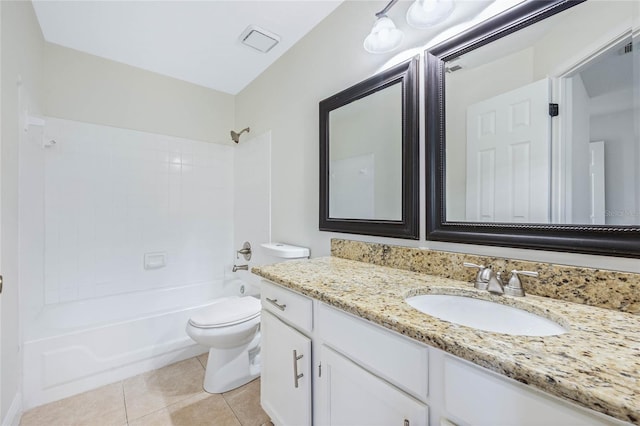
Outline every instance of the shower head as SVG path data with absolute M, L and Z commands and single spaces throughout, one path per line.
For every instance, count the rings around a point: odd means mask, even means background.
M 245 132 L 250 132 L 250 128 L 248 127 L 242 130 L 238 133 L 232 130 L 231 132 L 230 130 L 231 139 L 236 143 L 240 142 L 239 141 L 240 135 Z

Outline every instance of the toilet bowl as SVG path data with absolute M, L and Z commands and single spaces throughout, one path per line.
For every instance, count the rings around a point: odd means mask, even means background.
M 187 323 L 186 332 L 196 343 L 209 348 L 209 352 L 204 381 L 204 390 L 210 393 L 222 393 L 243 385 L 256 378 L 260 375 L 260 358 L 259 354 L 260 332 L 260 314 L 261 304 L 259 299 L 249 296 L 225 298 L 216 303 L 196 312 Z

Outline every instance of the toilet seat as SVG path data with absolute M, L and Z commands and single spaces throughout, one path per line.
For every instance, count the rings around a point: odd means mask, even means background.
M 215 304 L 194 314 L 189 320 L 189 324 L 198 328 L 217 328 L 226 327 L 242 323 L 256 318 L 260 315 L 261 305 L 260 300 L 250 296 L 245 297 L 237 297 L 228 299 Z

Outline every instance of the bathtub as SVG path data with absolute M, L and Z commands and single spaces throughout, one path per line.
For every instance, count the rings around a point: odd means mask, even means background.
M 204 353 L 207 349 L 196 344 L 186 335 L 185 326 L 193 312 L 217 302 L 224 297 L 257 293 L 254 288 L 238 279 L 166 289 L 160 289 L 44 306 L 35 318 L 26 325 L 23 331 L 23 406 L 24 410 L 82 392 Z

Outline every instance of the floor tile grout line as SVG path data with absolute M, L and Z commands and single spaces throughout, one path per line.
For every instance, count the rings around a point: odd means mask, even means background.
M 201 360 L 200 361 L 200 356 L 204 355 L 205 354 L 200 354 L 202 355 L 199 355 L 195 357 L 202 367 L 202 368 L 206 370 L 206 364 L 205 366 Z
M 230 391 L 222 393 L 223 398 L 237 419 L 241 426 L 245 426 L 245 423 L 242 422 L 238 414 L 239 411 L 236 411 L 233 404 L 227 399 L 227 396 L 236 389 L 241 390 L 232 396 L 235 398 L 241 398 L 244 393 L 248 392 L 248 386 L 255 381 L 261 379 L 255 379 L 241 386 L 240 387 Z
M 122 392 L 123 403 L 124 407 L 125 417 L 125 424 L 128 425 L 129 423 L 127 408 L 126 398 L 124 386 L 124 380 L 123 380 L 119 383 L 121 384 Z
M 208 395 L 202 398 L 203 399 L 209 398 L 208 397 L 212 394 L 210 394 L 203 389 L 202 392 L 194 395 L 189 396 L 169 404 L 162 407 L 160 407 L 141 416 L 131 419 L 133 421 L 137 421 L 145 417 L 163 410 L 168 409 L 168 408 L 181 403 L 187 400 L 195 397 L 201 395 L 206 394 Z
M 208 394 L 201 386 L 200 390 L 197 394 L 192 394 L 189 396 L 184 396 L 181 398 L 176 400 L 169 404 L 163 401 L 166 404 L 161 407 L 158 407 L 149 412 L 131 419 L 129 419 L 129 414 L 127 411 L 127 421 L 136 421 L 146 416 L 157 412 L 172 406 L 179 403 L 186 401 L 186 400 L 201 394 Z M 194 361 L 203 368 L 202 365 L 197 358 L 197 356 L 195 356 L 169 365 L 144 372 L 135 376 L 130 377 L 123 382 L 123 386 L 125 381 L 138 377 L 147 376 L 152 376 L 167 367 L 172 366 L 180 362 Z M 125 391 L 125 407 L 126 405 L 126 393 Z M 204 373 L 202 377 L 204 378 Z
M 131 421 L 138 421 L 143 418 L 156 413 L 163 410 L 167 409 L 170 406 L 175 404 L 170 404 L 170 405 L 159 408 L 152 411 L 144 414 L 144 415 L 131 419 Z M 129 419 L 128 422 L 129 424 Z
M 247 387 L 246 387 L 250 382 L 243 385 L 233 389 L 226 392 L 221 393 L 225 400 L 227 400 L 227 396 L 235 391 L 234 396 L 237 395 L 241 395 L 247 391 Z
M 220 394 L 223 398 L 223 400 L 229 409 L 230 409 L 237 421 L 241 426 L 243 426 L 243 424 L 238 416 L 237 412 L 236 411 L 226 398 L 224 393 Z

